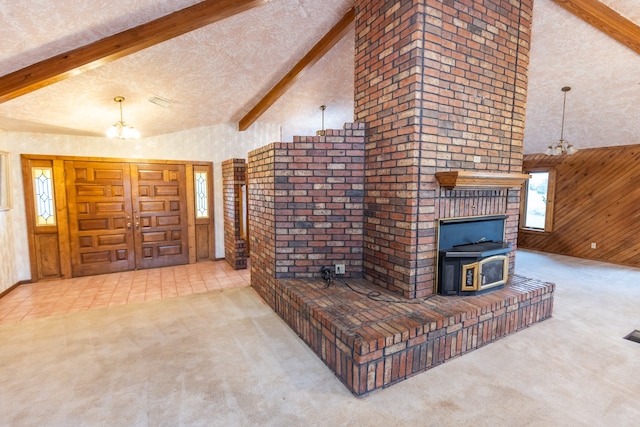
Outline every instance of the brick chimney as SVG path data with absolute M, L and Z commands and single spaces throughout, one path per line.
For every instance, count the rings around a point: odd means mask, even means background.
M 436 220 L 443 217 L 508 213 L 506 236 L 515 245 L 517 226 L 519 190 L 463 191 L 445 190 L 439 186 L 435 176 L 436 172 L 454 170 L 515 173 L 521 172 L 523 154 L 522 150 L 532 9 L 532 0 L 442 0 L 356 0 L 355 120 L 366 124 L 363 269 L 365 277 L 384 288 L 400 292 L 410 298 L 422 297 L 433 293 L 436 243 Z
M 435 292 L 438 219 L 467 216 L 508 215 L 504 238 L 516 248 L 520 189 L 511 187 L 470 189 L 447 188 L 439 183 L 435 173 L 454 171 L 512 174 L 521 173 L 532 0 L 355 0 L 355 124 L 347 124 L 343 130 L 329 130 L 326 136 L 298 137 L 291 143 L 275 143 L 249 153 L 249 212 L 251 220 L 252 284 L 272 307 L 275 299 L 277 279 L 318 278 L 321 266 L 345 263 L 348 277 L 360 277 L 409 298 L 422 298 Z M 516 259 L 510 257 L 511 274 Z

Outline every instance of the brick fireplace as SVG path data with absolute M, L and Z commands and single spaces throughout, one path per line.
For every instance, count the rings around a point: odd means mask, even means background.
M 329 130 L 325 136 L 296 137 L 292 143 L 275 143 L 249 153 L 248 168 L 252 287 L 291 326 L 353 393 L 359 396 L 387 386 L 551 316 L 554 285 L 513 275 L 515 256 L 508 256 L 509 280 L 505 287 L 484 295 L 447 297 L 435 294 L 438 256 L 437 225 L 442 219 L 499 215 L 505 218 L 504 239 L 515 250 L 516 245 L 522 161 L 522 151 L 532 0 L 420 1 L 356 0 L 355 101 L 355 123 L 347 123 L 343 130 Z M 320 268 L 345 263 L 347 273 L 328 288 L 320 279 Z

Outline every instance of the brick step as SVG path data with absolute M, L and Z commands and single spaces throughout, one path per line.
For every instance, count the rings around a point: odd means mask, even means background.
M 476 296 L 450 297 L 435 295 L 426 300 L 409 300 L 387 292 L 363 279 L 349 279 L 347 283 L 360 294 L 339 281 L 327 289 L 320 279 L 289 279 L 277 281 L 273 308 L 324 362 L 354 395 L 360 397 L 403 380 L 536 323 L 551 317 L 555 284 L 514 275 L 503 289 Z M 371 292 L 378 296 L 375 300 L 363 295 Z

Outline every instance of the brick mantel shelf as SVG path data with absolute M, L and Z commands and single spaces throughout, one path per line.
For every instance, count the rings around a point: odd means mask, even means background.
M 455 171 L 436 172 L 436 177 L 441 186 L 447 190 L 458 189 L 469 189 L 514 188 L 520 187 L 524 181 L 531 176 L 527 174 L 491 172 L 469 171 L 456 170 Z

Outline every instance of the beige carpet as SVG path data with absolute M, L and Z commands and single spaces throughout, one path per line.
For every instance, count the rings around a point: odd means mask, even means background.
M 258 299 L 251 288 L 233 289 L 135 305 L 110 308 L 0 326 L 0 425 L 15 426 L 311 426 L 315 425 L 392 426 L 416 425 L 435 426 L 631 426 L 640 424 L 640 344 L 621 338 L 640 326 L 640 270 L 533 252 L 518 251 L 517 273 L 557 283 L 554 318 L 362 399 L 354 398 L 322 363 L 273 312 Z

